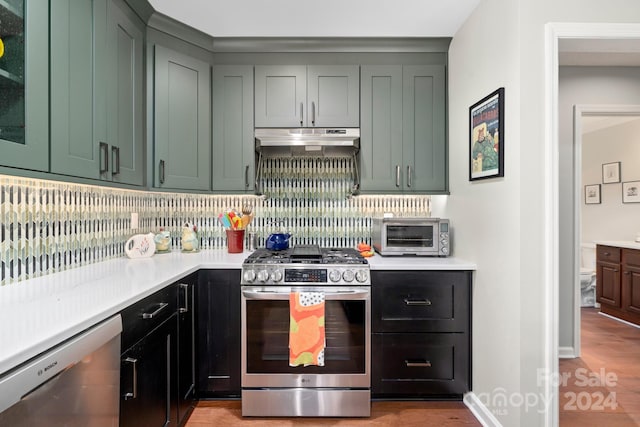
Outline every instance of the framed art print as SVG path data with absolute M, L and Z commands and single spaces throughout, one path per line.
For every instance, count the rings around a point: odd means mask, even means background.
M 640 181 L 632 181 L 628 182 L 622 182 L 622 203 L 640 203 Z
M 469 110 L 469 177 L 470 181 L 504 176 L 504 88 L 500 88 L 471 106 Z
M 594 185 L 585 185 L 585 204 L 601 204 L 601 184 L 596 184 Z
M 602 180 L 603 184 L 616 183 L 622 182 L 621 181 L 620 166 L 621 162 L 614 162 L 610 163 L 602 164 Z

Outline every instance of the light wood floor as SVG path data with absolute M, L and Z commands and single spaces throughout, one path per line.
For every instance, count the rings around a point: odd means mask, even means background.
M 277 427 L 286 426 L 375 426 L 379 427 L 388 426 L 416 427 L 439 426 L 446 427 L 469 426 L 482 426 L 471 413 L 462 402 L 372 402 L 372 414 L 370 418 L 248 418 L 241 418 L 241 403 L 237 401 L 201 401 L 194 410 L 185 427 L 225 426 Z
M 560 427 L 584 427 L 599 426 L 631 427 L 640 426 L 640 329 L 622 323 L 599 314 L 596 308 L 583 308 L 581 326 L 581 357 L 576 359 L 560 359 L 560 371 L 567 379 L 560 388 Z

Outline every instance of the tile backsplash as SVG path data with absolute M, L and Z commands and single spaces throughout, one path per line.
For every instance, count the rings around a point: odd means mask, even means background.
M 163 228 L 171 233 L 173 250 L 180 250 L 180 227 L 186 222 L 197 224 L 203 249 L 226 247 L 226 234 L 217 220 L 218 213 L 231 209 L 240 210 L 244 204 L 254 206 L 255 221 L 249 226 L 263 239 L 272 232 L 281 230 L 291 232 L 293 244 L 318 244 L 322 246 L 345 247 L 355 246 L 359 241 L 370 241 L 371 218 L 388 211 L 403 216 L 430 216 L 430 196 L 348 196 L 349 176 L 329 173 L 327 169 L 324 175 L 283 176 L 281 181 L 264 182 L 264 195 L 220 195 L 173 193 L 129 190 L 13 177 L 0 175 L 0 284 L 4 285 L 47 274 L 124 255 L 124 243 L 132 234 L 156 232 Z M 139 214 L 138 229 L 131 230 L 131 212 Z

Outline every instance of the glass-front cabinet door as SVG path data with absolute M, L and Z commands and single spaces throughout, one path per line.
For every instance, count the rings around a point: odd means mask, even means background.
M 48 21 L 49 5 L 47 0 L 0 0 L 0 166 L 5 166 L 42 171 L 49 171 L 48 110 L 49 106 L 48 63 Z

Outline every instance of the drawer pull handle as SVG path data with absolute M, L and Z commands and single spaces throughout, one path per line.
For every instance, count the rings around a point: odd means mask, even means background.
M 405 297 L 404 302 L 407 306 L 428 306 L 432 305 L 431 301 L 429 299 L 417 300 L 411 300 Z
M 609 252 L 604 252 L 604 256 L 609 256 L 612 254 Z
M 151 313 L 143 313 L 142 316 L 143 319 L 151 319 L 158 315 L 162 310 L 168 306 L 168 303 L 160 303 L 158 308 L 154 311 Z
M 137 359 L 128 357 L 123 361 L 132 364 L 132 392 L 128 392 L 123 395 L 125 400 L 136 399 L 137 397 Z
M 622 274 L 628 275 L 632 274 L 628 271 L 624 271 L 624 273 Z
M 430 367 L 432 366 L 430 361 L 426 360 L 421 361 L 417 361 L 405 360 L 405 365 L 408 367 Z
M 183 291 L 184 289 L 184 307 L 180 307 L 179 310 L 180 313 L 184 313 L 189 312 L 189 289 L 190 285 L 181 283 L 179 286 Z

